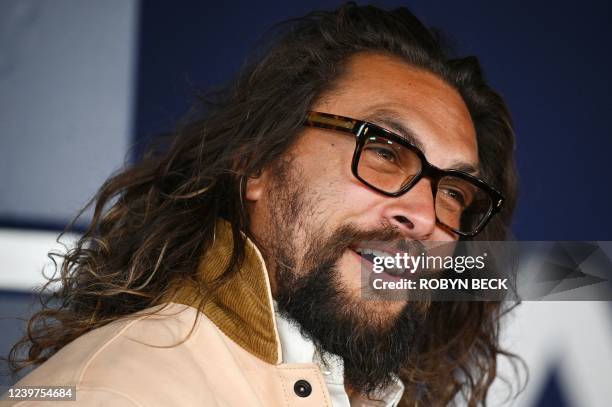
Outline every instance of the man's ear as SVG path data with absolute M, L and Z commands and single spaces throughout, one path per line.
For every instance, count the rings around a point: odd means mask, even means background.
M 264 170 L 254 176 L 246 177 L 246 183 L 245 190 L 246 200 L 254 202 L 259 200 L 262 196 L 267 186 L 269 176 L 268 175 L 268 171 Z

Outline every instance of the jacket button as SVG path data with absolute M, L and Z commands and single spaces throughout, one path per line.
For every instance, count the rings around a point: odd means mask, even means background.
M 311 394 L 312 390 L 312 388 L 309 382 L 305 380 L 298 380 L 294 385 L 294 391 L 297 396 L 302 397 L 307 397 Z

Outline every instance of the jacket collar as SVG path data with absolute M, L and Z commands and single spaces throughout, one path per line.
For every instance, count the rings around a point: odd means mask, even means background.
M 212 294 L 207 295 L 199 291 L 196 284 L 180 281 L 181 286 L 175 289 L 170 301 L 197 307 L 226 335 L 249 352 L 264 361 L 275 365 L 282 363 L 282 355 L 268 275 L 262 255 L 252 241 L 247 237 L 244 262 L 238 272 L 234 274 Z M 216 224 L 213 243 L 200 260 L 198 268 L 198 277 L 205 282 L 210 282 L 221 276 L 229 263 L 233 252 L 233 241 L 231 225 L 227 221 L 219 219 Z

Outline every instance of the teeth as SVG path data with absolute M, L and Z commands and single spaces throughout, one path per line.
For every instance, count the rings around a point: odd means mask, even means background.
M 370 254 L 379 257 L 393 257 L 393 255 L 392 255 L 387 252 L 366 248 L 356 248 L 354 249 L 357 253 L 364 254 Z
M 379 257 L 383 258 L 388 257 L 388 254 L 384 252 L 376 250 L 372 250 L 373 254 L 377 257 Z
M 358 253 L 364 255 L 372 255 L 380 258 L 393 257 L 395 257 L 393 255 L 383 251 L 366 248 L 355 248 L 354 250 Z
M 388 252 L 377 250 L 366 248 L 354 248 L 354 251 L 358 253 L 363 256 L 364 255 L 369 255 L 380 258 L 385 258 L 389 257 L 394 258 L 394 255 Z M 391 275 L 396 275 L 398 276 L 404 273 L 405 269 L 403 268 L 391 267 L 393 268 L 385 268 L 385 272 Z

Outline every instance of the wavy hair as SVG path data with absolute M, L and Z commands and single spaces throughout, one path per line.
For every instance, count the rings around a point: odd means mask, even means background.
M 63 254 L 49 254 L 56 261 L 56 273 L 41 292 L 42 309 L 30 318 L 26 334 L 12 349 L 8 360 L 13 371 L 40 364 L 77 337 L 111 322 L 160 303 L 177 280 L 201 281 L 195 278 L 198 262 L 212 242 L 215 220 L 220 217 L 231 222 L 234 241 L 234 257 L 218 284 L 236 272 L 244 255 L 244 238 L 239 231 L 249 229 L 249 218 L 241 204 L 241 177 L 253 176 L 279 160 L 301 133 L 306 114 L 318 97 L 333 88 L 351 56 L 361 52 L 386 53 L 439 76 L 460 92 L 468 108 L 476 130 L 482 174 L 507 196 L 506 207 L 479 233 L 478 240 L 505 240 L 515 203 L 514 136 L 509 112 L 501 96 L 487 84 L 476 57 L 454 57 L 434 31 L 426 27 L 405 7 L 387 11 L 375 7 L 346 4 L 333 11 L 318 11 L 276 26 L 272 43 L 249 62 L 225 89 L 200 97 L 201 107 L 162 142 L 153 144 L 142 159 L 108 178 L 86 207 L 94 206 L 93 218 L 75 246 Z M 406 389 L 401 405 L 447 405 L 462 396 L 470 407 L 486 402 L 487 390 L 496 376 L 498 355 L 512 356 L 499 347 L 500 318 L 507 310 L 499 302 L 451 302 L 432 304 L 418 345 L 418 354 L 401 373 Z M 201 287 L 203 293 L 213 291 L 217 285 Z

